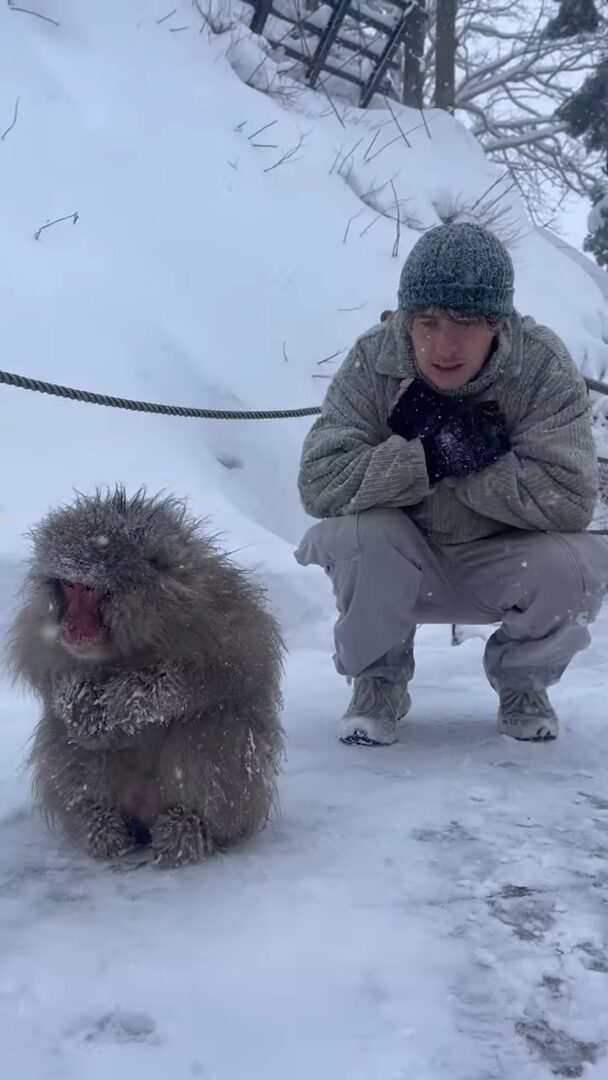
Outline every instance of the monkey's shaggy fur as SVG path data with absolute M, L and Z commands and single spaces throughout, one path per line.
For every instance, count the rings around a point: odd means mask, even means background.
M 171 866 L 194 861 L 252 834 L 266 823 L 273 807 L 284 739 L 280 721 L 283 643 L 277 623 L 266 607 L 263 590 L 226 556 L 175 498 L 148 497 L 142 490 L 130 498 L 120 486 L 113 493 L 77 496 L 73 504 L 53 511 L 32 531 L 33 555 L 23 589 L 23 601 L 10 633 L 8 658 L 15 677 L 27 682 L 44 705 L 30 754 L 35 802 L 92 856 L 110 858 L 129 852 L 142 837 L 150 841 L 157 864 Z M 101 617 L 110 643 L 106 654 L 87 659 L 73 655 L 62 640 L 62 623 L 67 614 L 59 583 L 72 581 L 101 592 Z

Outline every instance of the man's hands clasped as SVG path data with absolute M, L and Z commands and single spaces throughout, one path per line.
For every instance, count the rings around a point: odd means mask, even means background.
M 390 430 L 406 439 L 420 438 L 424 449 L 429 480 L 432 484 L 448 476 L 459 477 L 478 472 L 492 465 L 511 449 L 505 421 L 497 403 L 493 401 L 471 402 L 438 393 L 418 378 L 402 382 L 399 399 L 389 418 Z

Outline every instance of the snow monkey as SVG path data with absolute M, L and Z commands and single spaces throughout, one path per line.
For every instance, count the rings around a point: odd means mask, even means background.
M 264 590 L 224 554 L 178 499 L 162 496 L 148 497 L 144 490 L 130 496 L 119 486 L 113 493 L 76 496 L 74 503 L 51 511 L 31 532 L 33 554 L 23 588 L 23 600 L 10 632 L 8 658 L 14 675 L 30 686 L 42 702 L 42 715 L 34 735 L 30 758 L 35 803 L 93 857 L 108 859 L 130 852 L 139 843 L 150 843 L 155 863 L 174 867 L 225 849 L 265 825 L 273 809 L 283 746 L 281 683 L 284 646 L 278 624 L 266 605 Z

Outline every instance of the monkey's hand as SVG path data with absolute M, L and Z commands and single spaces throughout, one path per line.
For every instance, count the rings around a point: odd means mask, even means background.
M 199 816 L 179 806 L 175 806 L 159 816 L 152 829 L 151 835 L 154 864 L 162 868 L 170 868 L 200 861 L 214 851 L 213 845 L 208 837 L 203 823 Z
M 117 810 L 113 807 L 92 803 L 82 803 L 78 809 L 79 838 L 83 846 L 93 858 L 108 860 L 127 854 L 135 848 L 135 840 L 126 827 Z
M 126 734 L 133 735 L 148 725 L 166 726 L 173 721 L 186 719 L 187 703 L 192 696 L 185 670 L 176 665 L 171 667 L 142 669 L 113 677 L 104 684 L 103 694 L 108 730 L 119 729 Z
M 52 704 L 56 713 L 65 725 L 69 737 L 79 744 L 91 749 L 113 749 L 125 745 L 143 729 L 152 726 L 168 726 L 171 722 L 188 719 L 187 703 L 193 699 L 191 684 L 185 669 L 175 666 L 160 668 L 155 666 L 116 674 L 102 682 L 84 679 L 80 676 L 62 677 L 53 688 Z

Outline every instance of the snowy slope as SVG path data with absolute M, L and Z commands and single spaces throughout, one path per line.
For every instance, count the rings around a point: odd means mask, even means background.
M 8 128 L 19 98 L 18 120 L 0 144 L 0 292 L 3 315 L 3 366 L 21 373 L 124 396 L 200 405 L 273 408 L 319 403 L 329 375 L 346 347 L 394 301 L 401 260 L 420 232 L 458 207 L 491 203 L 501 191 L 500 173 L 485 161 L 473 138 L 440 112 L 428 113 L 430 138 L 417 112 L 400 111 L 410 150 L 386 110 L 350 111 L 342 128 L 323 96 L 300 90 L 287 103 L 258 93 L 236 77 L 226 58 L 226 50 L 245 76 L 260 63 L 255 45 L 238 41 L 243 25 L 218 36 L 199 32 L 200 16 L 185 0 L 171 19 L 156 23 L 173 7 L 159 0 L 95 3 L 43 0 L 37 7 L 61 25 L 0 7 L 0 100 Z M 282 541 L 294 542 L 304 525 L 292 479 L 306 421 L 214 423 L 139 417 L 2 390 L 1 459 L 12 460 L 19 445 L 19 467 L 5 478 L 1 499 L 3 551 L 19 552 L 22 532 L 49 504 L 76 488 L 121 479 L 179 490 L 227 531 L 228 543 L 256 542 L 256 557 L 266 564 L 281 559 Z M 519 307 L 556 327 L 590 374 L 608 370 L 605 301 L 587 275 L 531 228 L 511 192 L 505 198 L 504 228 L 514 241 Z M 394 216 L 394 192 L 404 221 L 398 258 L 392 258 L 396 224 L 376 209 Z M 80 219 L 57 224 L 32 239 L 45 222 L 77 212 Z M 272 168 L 303 136 L 302 148 L 288 162 Z
M 309 421 L 215 423 L 137 416 L 0 388 L 0 628 L 9 616 L 26 530 L 52 503 L 115 480 L 183 494 L 269 586 L 290 643 L 285 716 L 290 745 L 279 821 L 243 852 L 175 875 L 90 866 L 32 817 L 22 764 L 36 709 L 0 682 L 0 1042 L 11 1078 L 201 1077 L 207 1080 L 444 1080 L 546 1080 L 550 1075 L 608 1077 L 607 1007 L 608 759 L 602 718 L 608 622 L 599 623 L 596 639 L 554 697 L 564 716 L 564 736 L 557 746 L 528 749 L 497 741 L 493 728 L 494 699 L 481 674 L 479 638 L 451 650 L 446 627 L 420 633 L 414 712 L 398 748 L 371 754 L 335 745 L 332 725 L 347 691 L 330 666 L 332 602 L 323 575 L 297 568 L 291 550 L 307 523 L 294 489 L 297 458 Z M 0 285 L 4 369 L 115 395 L 213 407 L 269 409 L 318 403 L 345 348 L 394 301 L 400 265 L 420 230 L 461 208 L 478 215 L 500 191 L 499 177 L 470 136 L 441 113 L 418 114 L 398 111 L 410 148 L 383 108 L 336 118 L 325 97 L 297 88 L 277 71 L 274 97 L 249 87 L 267 60 L 227 2 L 216 9 L 218 33 L 202 32 L 198 6 L 176 0 L 36 0 L 35 8 L 60 24 L 0 7 L 0 136 L 17 119 L 0 144 Z M 608 372 L 608 322 L 603 294 L 585 270 L 530 226 L 512 193 L 506 194 L 502 219 L 517 267 L 517 306 L 554 326 L 590 375 Z M 396 201 L 402 221 L 398 257 L 393 257 Z M 64 221 L 33 236 L 45 222 L 78 212 L 78 222 Z
M 585 270 L 599 288 L 606 301 L 608 301 L 608 273 L 597 264 L 591 257 L 548 229 L 544 228 L 540 230 L 543 236 L 561 251 L 566 254 Z

